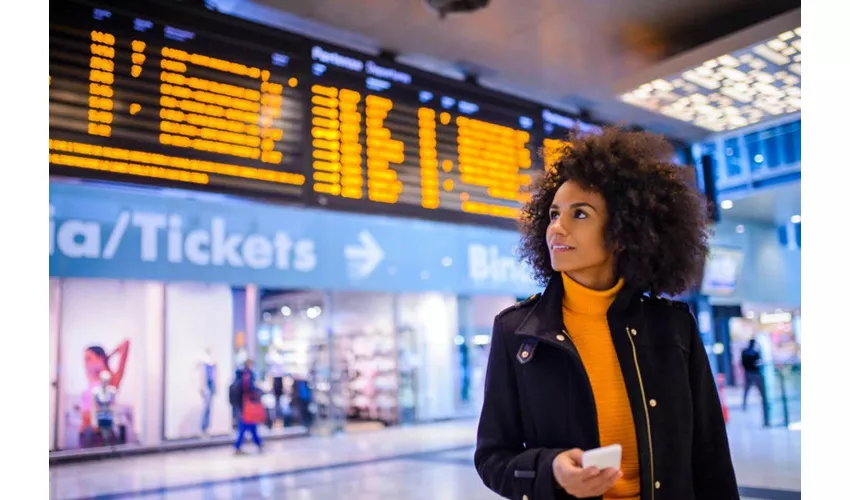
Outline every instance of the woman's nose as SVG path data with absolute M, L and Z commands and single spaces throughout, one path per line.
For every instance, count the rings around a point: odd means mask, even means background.
M 552 223 L 551 228 L 552 232 L 561 236 L 566 236 L 568 229 L 562 219 L 558 219 Z
M 562 216 L 557 219 L 556 224 L 556 225 L 562 232 L 567 233 L 569 232 L 571 224 L 570 223 L 569 218 L 565 217 Z

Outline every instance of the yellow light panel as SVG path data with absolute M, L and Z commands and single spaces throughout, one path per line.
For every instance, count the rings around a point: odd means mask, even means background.
M 99 146 L 83 143 L 49 139 L 49 151 L 65 154 L 62 156 L 87 157 L 96 160 L 100 159 L 113 160 L 124 163 L 145 164 L 206 174 L 213 174 L 301 186 L 306 182 L 303 175 L 207 161 L 184 158 L 146 152 Z

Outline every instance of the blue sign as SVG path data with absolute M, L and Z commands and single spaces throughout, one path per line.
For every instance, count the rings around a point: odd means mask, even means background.
M 517 296 L 530 295 L 540 290 L 513 254 L 519 233 L 504 230 L 404 219 L 344 213 L 297 207 L 284 207 L 231 199 L 213 201 L 163 196 L 153 192 L 106 187 L 50 183 L 50 276 L 179 281 L 220 282 L 236 285 L 254 284 L 265 287 L 391 291 L 443 291 L 460 294 L 501 293 Z

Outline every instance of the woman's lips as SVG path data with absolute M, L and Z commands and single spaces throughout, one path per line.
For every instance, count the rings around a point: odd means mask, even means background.
M 555 253 L 561 253 L 571 251 L 575 248 L 569 245 L 559 244 L 555 244 L 550 247 L 552 252 Z

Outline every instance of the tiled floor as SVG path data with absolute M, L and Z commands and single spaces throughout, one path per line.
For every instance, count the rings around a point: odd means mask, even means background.
M 493 500 L 497 498 L 482 485 L 472 466 L 475 421 L 455 422 L 333 437 L 318 437 L 269 442 L 263 455 L 234 456 L 228 447 L 51 467 L 51 498 L 58 500 L 96 498 L 100 500 L 133 498 L 178 500 L 249 499 L 281 498 L 305 500 L 346 498 L 352 500 L 392 499 Z M 763 499 L 787 500 L 800 499 L 800 433 L 783 429 L 761 429 L 756 407 L 747 414 L 732 408 L 729 433 L 741 491 L 748 500 Z

